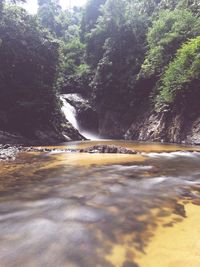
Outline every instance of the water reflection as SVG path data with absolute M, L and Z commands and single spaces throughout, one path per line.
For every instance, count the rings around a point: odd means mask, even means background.
M 146 262 L 141 260 L 145 257 L 146 252 L 158 229 L 171 229 L 188 219 L 186 204 L 191 203 L 198 205 L 200 201 L 200 153 L 188 153 L 152 154 L 146 154 L 142 156 L 132 155 L 97 155 L 60 153 L 56 154 L 22 154 L 15 162 L 1 163 L 0 232 L 0 267 L 42 267 L 46 266 L 51 267 L 114 267 L 147 267 Z

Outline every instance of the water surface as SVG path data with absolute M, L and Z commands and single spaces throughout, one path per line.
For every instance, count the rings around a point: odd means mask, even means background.
M 0 267 L 93 267 L 147 267 L 200 266 L 200 229 L 199 225 L 200 215 L 200 152 L 190 152 L 200 148 L 181 146 L 157 144 L 147 144 L 119 141 L 94 141 L 96 142 L 69 143 L 66 147 L 85 147 L 99 143 L 116 144 L 144 152 L 140 155 L 90 154 L 66 153 L 21 153 L 15 161 L 0 163 L 0 191 Z

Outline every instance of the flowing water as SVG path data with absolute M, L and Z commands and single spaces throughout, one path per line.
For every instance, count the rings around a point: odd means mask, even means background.
M 78 122 L 76 117 L 77 113 L 75 107 L 68 102 L 72 101 L 73 103 L 73 101 L 77 102 L 82 103 L 85 101 L 79 94 L 63 94 L 59 96 L 63 104 L 62 109 L 63 112 L 67 120 L 71 123 L 73 127 L 79 131 L 84 137 L 90 140 L 95 140 L 99 139 L 97 135 L 93 134 L 92 133 L 81 128 Z
M 68 121 L 73 125 L 73 127 L 77 129 L 78 127 L 78 123 L 76 119 L 76 111 L 74 107 L 69 103 L 67 102 L 65 98 L 68 95 L 61 95 L 60 98 L 63 104 L 62 109 L 63 112 Z
M 200 267 L 200 259 L 200 152 L 191 152 L 195 150 L 200 151 L 200 148 L 157 144 L 148 144 L 119 141 L 94 141 L 92 142 L 73 142 L 57 147 L 58 151 L 47 153 L 21 153 L 15 161 L 5 162 L 0 162 L 0 267 L 187 267 Z M 85 147 L 99 143 L 120 145 L 142 152 L 136 155 L 67 153 L 59 152 L 59 148 L 67 147 L 72 148 Z

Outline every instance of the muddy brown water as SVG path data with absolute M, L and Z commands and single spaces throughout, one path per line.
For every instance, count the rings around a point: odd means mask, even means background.
M 20 153 L 15 161 L 0 163 L 0 267 L 171 267 L 200 266 L 200 228 L 199 224 L 200 216 L 200 148 L 183 146 L 156 144 L 148 144 L 119 141 L 95 141 L 93 142 L 73 142 L 57 147 L 58 151 L 47 153 Z M 80 148 L 104 143 L 124 146 L 142 152 L 138 155 L 94 154 L 60 153 L 59 148 Z

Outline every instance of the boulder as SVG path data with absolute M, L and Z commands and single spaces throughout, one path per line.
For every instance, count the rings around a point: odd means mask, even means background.
M 85 153 L 107 153 L 124 154 L 137 154 L 137 152 L 133 150 L 128 149 L 124 147 L 112 145 L 94 145 L 96 146 L 92 146 L 84 149 L 82 149 L 78 152 Z

